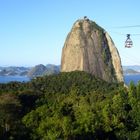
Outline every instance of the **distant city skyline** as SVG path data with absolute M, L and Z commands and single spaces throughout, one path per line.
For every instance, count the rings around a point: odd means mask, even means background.
M 33 66 L 39 64 L 50 64 L 61 65 L 61 56 L 62 48 L 64 44 L 65 40 L 73 25 L 76 20 L 85 16 L 94 21 L 106 30 L 112 38 L 119 52 L 121 59 L 123 65 L 140 65 L 140 54 L 139 56 L 140 48 L 140 26 L 133 27 L 119 28 L 121 26 L 131 26 L 140 25 L 140 20 L 139 16 L 140 10 L 139 8 L 140 2 L 139 0 L 133 0 L 125 1 L 119 0 L 115 1 L 111 0 L 104 1 L 98 0 L 69 0 L 71 1 L 61 0 L 57 1 L 53 0 L 14 0 L 0 0 L 0 62 L 0 66 Z M 124 47 L 126 38 L 126 34 L 133 34 L 130 36 L 133 42 L 133 47 L 129 49 Z

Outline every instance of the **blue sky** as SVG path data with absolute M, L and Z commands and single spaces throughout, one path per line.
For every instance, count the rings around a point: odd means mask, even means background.
M 140 35 L 136 36 L 132 35 L 131 37 L 133 41 L 134 47 L 130 49 L 124 48 L 124 43 L 126 39 L 126 34 L 140 34 L 140 27 L 126 28 L 115 28 L 121 26 L 127 26 L 140 25 L 140 15 L 139 17 L 140 9 L 140 0 L 0 0 L 0 66 L 33 66 L 39 64 L 43 64 L 45 65 L 49 63 L 59 65 L 61 62 L 61 52 L 67 35 L 71 28 L 73 24 L 77 19 L 82 18 L 86 15 L 90 19 L 94 21 L 105 29 L 109 33 L 116 45 L 120 54 L 123 65 L 140 65 Z

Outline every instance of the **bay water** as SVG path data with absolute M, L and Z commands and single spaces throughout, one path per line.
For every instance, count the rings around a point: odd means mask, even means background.
M 15 82 L 13 81 L 22 82 L 26 82 L 31 81 L 29 80 L 31 79 L 26 76 L 0 76 L 0 83 L 4 83 L 13 82 L 11 81 Z
M 31 81 L 30 80 L 30 78 L 26 76 L 0 76 L 0 83 L 7 83 L 12 81 L 25 82 Z M 125 75 L 124 78 L 125 84 L 128 85 L 129 85 L 130 81 L 133 81 L 136 85 L 139 80 L 140 82 L 140 75 Z

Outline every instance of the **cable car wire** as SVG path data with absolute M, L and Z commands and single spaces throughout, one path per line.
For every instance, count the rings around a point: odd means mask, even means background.
M 124 61 L 131 62 L 134 64 L 136 64 L 134 63 L 140 64 L 140 63 L 139 59 L 133 56 L 132 57 L 129 53 L 129 57 L 126 52 L 121 51 L 121 55 L 120 55 L 122 60 Z
M 112 28 L 116 29 L 114 28 L 118 29 L 121 28 L 119 29 L 128 28 L 140 28 L 140 25 L 131 25 L 129 26 L 120 26 L 110 27 L 110 30 Z M 110 32 L 115 33 L 121 35 L 127 35 L 129 33 L 124 34 L 126 33 L 115 32 L 111 30 Z M 138 33 L 139 34 L 132 33 L 129 35 L 134 36 L 139 36 L 140 34 Z
M 123 35 L 124 37 L 124 34 L 127 38 L 125 42 L 125 47 L 127 48 L 131 48 L 133 45 L 133 43 L 131 39 L 130 40 L 130 35 L 133 36 L 140 36 L 140 34 L 139 33 L 135 34 L 137 33 L 128 33 L 130 34 L 126 33 L 127 34 L 120 32 L 115 32 L 111 30 L 110 31 L 111 27 L 109 30 L 110 33 L 114 33 L 119 35 Z M 128 62 L 132 62 L 133 64 L 137 64 L 135 63 L 139 64 L 140 64 L 140 63 L 139 59 L 134 56 L 130 56 L 129 54 L 129 57 L 125 51 L 124 53 L 121 49 L 121 56 L 123 57 L 121 57 L 123 61 Z M 121 29 L 125 28 L 123 29 L 128 28 L 140 28 L 140 25 L 134 25 L 130 26 L 117 26 L 112 28 L 117 29 L 121 28 L 119 29 Z
M 132 25 L 130 26 L 117 26 L 112 28 L 135 28 L 140 27 L 140 25 Z
M 125 36 L 128 34 L 126 33 L 117 32 L 110 30 L 112 31 L 109 30 L 110 33 L 112 33 Z M 129 35 L 134 36 L 140 36 L 140 34 L 136 34 L 132 33 Z
M 126 35 L 124 36 L 128 35 L 123 33 L 118 32 L 114 32 L 110 31 L 110 32 L 121 35 Z M 130 34 L 132 36 L 140 36 L 140 34 L 132 34 L 134 33 Z

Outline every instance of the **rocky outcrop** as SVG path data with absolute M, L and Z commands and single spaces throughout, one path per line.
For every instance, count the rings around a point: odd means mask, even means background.
M 94 75 L 106 81 L 111 82 L 123 82 L 123 75 L 121 63 L 121 58 L 120 60 L 119 54 L 111 38 L 105 30 L 99 26 L 94 22 L 86 18 L 85 19 L 77 20 L 74 24 L 71 30 L 66 39 L 62 52 L 61 67 L 61 71 L 64 72 L 76 71 L 77 70 L 81 71 L 85 71 Z

